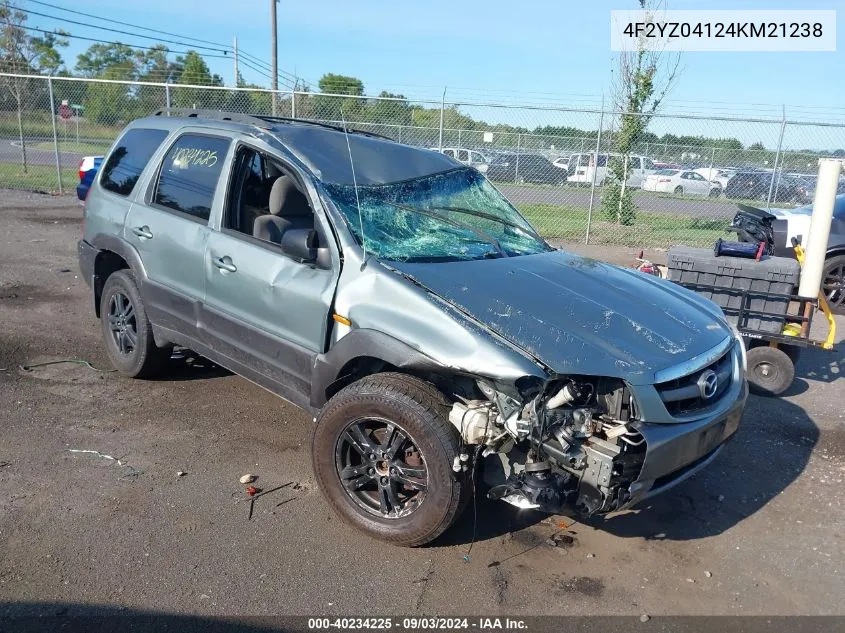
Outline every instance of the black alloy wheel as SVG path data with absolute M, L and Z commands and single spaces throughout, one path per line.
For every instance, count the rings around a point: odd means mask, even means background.
M 114 292 L 109 301 L 109 308 L 107 317 L 112 336 L 119 353 L 126 356 L 130 355 L 137 348 L 137 325 L 133 303 L 123 292 Z
M 352 421 L 339 437 L 335 452 L 335 464 L 343 487 L 355 504 L 368 513 L 388 519 L 397 519 L 409 515 L 421 505 L 425 498 L 428 487 L 428 474 L 424 457 L 408 431 L 391 421 L 381 418 L 366 418 Z

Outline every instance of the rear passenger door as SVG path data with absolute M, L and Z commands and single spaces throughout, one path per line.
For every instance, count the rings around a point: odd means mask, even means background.
M 131 206 L 124 228 L 124 236 L 140 253 L 146 269 L 148 279 L 141 291 L 150 318 L 157 325 L 196 338 L 201 305 L 205 292 L 204 255 L 207 244 L 211 211 L 222 195 L 221 174 L 231 143 L 230 137 L 185 129 L 170 145 L 149 184 L 144 199 Z

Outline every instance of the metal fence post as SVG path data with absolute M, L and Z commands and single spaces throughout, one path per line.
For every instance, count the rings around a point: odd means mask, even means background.
M 171 107 L 171 102 L 170 87 L 169 80 L 165 85 L 165 104 L 168 111 Z M 169 112 L 168 115 L 169 117 Z
M 442 94 L 439 127 L 438 151 L 442 152 L 443 146 L 444 118 L 445 106 L 445 100 L 446 88 L 445 86 Z
M 785 112 L 785 106 L 784 104 L 779 138 L 774 164 L 774 170 L 771 177 L 767 200 L 767 205 L 771 205 L 772 201 L 772 194 L 777 174 L 778 167 L 786 123 Z
M 296 94 L 295 90 L 291 90 L 291 118 L 296 118 L 296 100 L 295 98 Z
M 515 164 L 515 170 L 514 183 L 518 182 L 519 178 L 518 173 L 519 175 L 519 168 L 520 146 L 521 137 L 520 133 L 517 133 L 516 157 Z
M 587 223 L 585 239 L 585 244 L 589 244 L 592 217 L 592 213 L 594 205 L 596 178 L 598 168 L 600 147 L 602 134 L 604 111 L 604 97 L 602 101 L 601 111 L 599 124 L 596 144 L 595 167 L 593 172 L 587 219 Z
M 715 156 L 715 146 L 711 147 L 711 155 L 708 173 L 708 180 L 712 181 L 713 177 L 712 171 L 713 171 L 714 160 Z
M 48 82 L 48 88 L 50 104 L 53 136 L 56 168 L 59 194 L 63 194 L 63 190 L 61 168 L 61 163 L 56 120 L 56 109 L 54 97 L 52 77 L 51 76 L 47 78 Z

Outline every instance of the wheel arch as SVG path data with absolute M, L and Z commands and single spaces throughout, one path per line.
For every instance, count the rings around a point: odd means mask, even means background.
M 95 311 L 96 316 L 100 318 L 100 301 L 105 283 L 109 275 L 118 270 L 129 269 L 139 283 L 146 278 L 146 272 L 139 254 L 135 248 L 124 240 L 113 235 L 99 234 L 92 239 L 91 243 L 98 251 L 95 257 L 93 281 L 92 286 Z
M 362 329 L 352 331 L 335 344 L 329 352 L 317 356 L 312 367 L 312 380 L 311 403 L 313 409 L 318 410 L 336 393 L 349 384 L 368 375 L 385 372 L 394 372 L 410 374 L 429 381 L 435 376 L 449 378 L 456 373 L 417 349 L 387 334 L 376 330 Z

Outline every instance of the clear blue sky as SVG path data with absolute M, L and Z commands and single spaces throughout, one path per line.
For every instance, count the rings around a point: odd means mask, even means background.
M 279 4 L 279 67 L 315 84 L 325 71 L 360 77 L 370 95 L 386 89 L 413 97 L 439 97 L 445 85 L 455 98 L 481 100 L 488 99 L 535 102 L 552 99 L 571 104 L 596 104 L 609 88 L 613 56 L 609 49 L 610 10 L 636 8 L 634 0 L 599 1 L 559 0 L 426 0 L 422 2 L 395 0 L 315 0 L 282 0 Z M 778 116 L 784 103 L 788 114 L 804 118 L 845 120 L 845 46 L 841 35 L 837 53 L 685 53 L 682 59 L 683 71 L 671 95 L 671 110 Z M 88 0 L 82 3 L 65 0 L 46 0 L 50 3 L 119 20 L 229 44 L 237 34 L 240 48 L 269 62 L 270 37 L 269 0 L 146 0 L 134 3 L 118 3 L 113 0 Z M 837 31 L 845 34 L 845 6 L 841 0 L 668 0 L 671 9 L 735 8 L 756 9 L 839 9 Z M 33 16 L 29 24 L 45 28 L 64 27 L 73 34 L 119 40 L 132 44 L 152 44 L 149 40 L 126 37 Z M 232 65 L 225 60 L 209 60 L 212 70 L 232 83 Z M 78 17 L 23 0 L 16 0 L 23 8 L 85 21 Z M 65 52 L 70 66 L 89 43 L 76 40 Z M 269 79 L 242 67 L 245 79 L 266 85 Z

